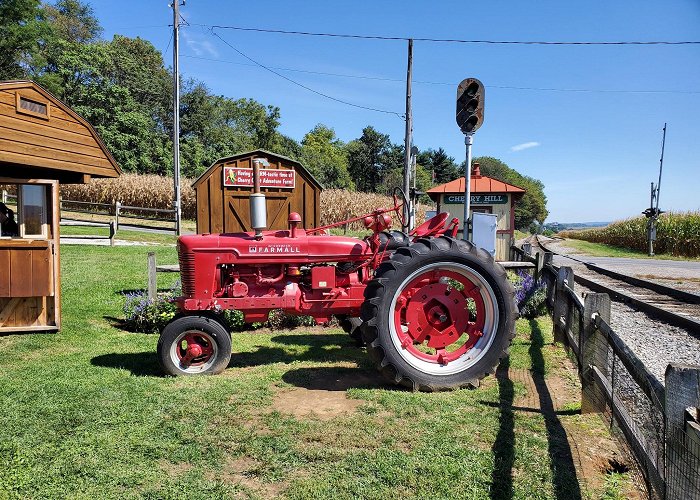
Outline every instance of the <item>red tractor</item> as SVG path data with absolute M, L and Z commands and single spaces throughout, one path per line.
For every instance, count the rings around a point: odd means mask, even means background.
M 362 220 L 372 234 L 364 239 L 325 234 L 327 229 L 336 225 L 306 230 L 299 227 L 301 220 L 297 212 L 289 215 L 289 230 L 265 231 L 265 200 L 257 185 L 251 199 L 251 220 L 255 233 L 184 235 L 178 241 L 182 296 L 175 300 L 180 313 L 163 329 L 158 342 L 158 357 L 165 372 L 172 375 L 217 374 L 227 368 L 231 355 L 231 336 L 220 311 L 231 308 L 243 312 L 246 322 L 265 321 L 272 310 L 313 317 L 321 325 L 337 315 L 343 328 L 364 345 L 382 374 L 396 384 L 428 391 L 479 385 L 479 380 L 493 372 L 508 351 L 517 315 L 513 287 L 506 278 L 506 271 L 485 251 L 455 237 L 458 221 L 443 212 L 408 234 L 390 230 L 392 211 L 400 218 L 402 205 L 396 199 L 393 207 L 350 220 Z

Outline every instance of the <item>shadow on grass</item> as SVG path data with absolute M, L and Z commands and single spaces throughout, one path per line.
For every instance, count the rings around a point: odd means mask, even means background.
M 492 485 L 490 493 L 490 499 L 513 499 L 513 468 L 515 457 L 514 447 L 515 439 L 513 402 L 514 398 L 514 386 L 508 375 L 511 360 L 507 357 L 501 361 L 496 373 L 496 378 L 498 383 L 500 399 L 499 405 L 500 409 L 499 428 L 496 439 L 492 447 L 492 452 L 494 456 L 494 468 L 492 474 Z
M 308 346 L 303 351 L 282 347 L 256 346 L 253 351 L 233 353 L 228 367 L 245 367 L 258 366 L 279 363 L 306 362 L 336 362 L 341 361 L 360 362 L 365 360 L 366 356 L 364 352 L 354 347 L 350 338 L 344 335 L 322 334 L 307 334 L 297 335 L 285 334 L 272 337 L 273 342 L 289 346 Z M 235 344 L 236 335 L 232 338 Z
M 529 323 L 531 330 L 531 342 L 529 350 L 533 380 L 539 397 L 540 406 L 544 419 L 548 437 L 548 448 L 556 498 L 561 500 L 566 499 L 577 500 L 581 499 L 580 487 L 577 479 L 574 461 L 571 449 L 569 445 L 566 432 L 554 408 L 553 400 L 545 382 L 545 364 L 542 349 L 544 345 L 543 334 L 537 321 L 531 319 Z
M 163 373 L 159 365 L 156 352 L 140 352 L 138 353 L 118 353 L 106 354 L 94 357 L 90 360 L 92 365 L 102 367 L 129 370 L 134 376 L 140 376 L 163 377 Z
M 312 367 L 310 368 L 300 368 L 288 371 L 281 378 L 286 382 L 295 386 L 312 390 L 337 391 L 345 391 L 355 388 L 377 388 L 385 390 L 400 390 L 400 388 L 390 384 L 377 371 L 359 367 L 355 368 L 341 367 Z

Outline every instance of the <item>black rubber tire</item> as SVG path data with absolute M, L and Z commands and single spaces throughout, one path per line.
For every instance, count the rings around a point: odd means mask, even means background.
M 501 360 L 508 355 L 510 344 L 515 334 L 515 324 L 518 314 L 514 288 L 507 278 L 505 269 L 497 263 L 489 253 L 466 241 L 443 236 L 436 238 L 419 239 L 409 247 L 399 249 L 377 269 L 375 277 L 367 286 L 361 312 L 363 323 L 361 330 L 370 357 L 377 365 L 378 370 L 391 382 L 408 387 L 413 390 L 430 391 L 446 390 L 467 387 L 478 387 L 479 381 L 487 375 L 494 373 Z M 391 305 L 392 299 L 405 279 L 421 268 L 438 262 L 450 262 L 466 266 L 481 275 L 493 291 L 498 309 L 497 317 L 498 321 L 493 341 L 488 349 L 476 363 L 461 371 L 447 375 L 430 373 L 416 368 L 405 360 L 392 340 L 389 323 L 392 316 Z
M 210 316 L 188 315 L 178 317 L 165 326 L 159 338 L 157 347 L 158 359 L 163 370 L 166 374 L 174 376 L 211 375 L 221 373 L 227 367 L 231 357 L 231 338 L 226 328 L 222 323 Z M 171 350 L 182 334 L 189 331 L 201 332 L 215 343 L 215 352 L 213 362 L 204 369 L 196 372 L 188 371 L 174 361 Z
M 361 330 L 362 320 L 358 317 L 342 316 L 338 316 L 339 324 L 343 329 L 355 342 L 358 347 L 361 347 L 365 345 L 362 335 Z

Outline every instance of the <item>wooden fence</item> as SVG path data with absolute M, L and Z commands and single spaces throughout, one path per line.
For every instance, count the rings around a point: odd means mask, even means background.
M 552 255 L 548 253 L 541 256 L 543 278 L 547 285 L 547 304 L 553 318 L 555 342 L 563 342 L 577 363 L 582 386 L 581 411 L 600 413 L 614 431 L 624 439 L 639 464 L 652 497 L 668 500 L 683 499 L 700 499 L 700 426 L 698 415 L 700 404 L 700 367 L 670 363 L 665 372 L 665 384 L 659 381 L 610 326 L 610 299 L 607 294 L 588 293 L 583 300 L 575 293 L 575 275 L 570 267 L 555 268 L 552 264 Z

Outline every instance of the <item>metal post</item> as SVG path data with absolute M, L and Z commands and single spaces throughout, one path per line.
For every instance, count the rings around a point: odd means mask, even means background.
M 465 135 L 466 154 L 465 175 L 465 196 L 464 203 L 463 226 L 463 240 L 469 240 L 469 222 L 470 200 L 470 190 L 471 168 L 472 154 L 471 150 L 473 134 L 469 133 Z
M 173 117 L 173 147 L 174 189 L 174 202 L 176 234 L 179 236 L 181 232 L 180 176 L 179 134 L 180 133 L 179 120 L 179 16 L 179 10 L 180 0 L 173 0 L 173 43 L 173 90 L 174 94 Z
M 407 232 L 410 228 L 410 220 L 411 212 L 410 208 L 411 202 L 409 194 L 410 190 L 412 128 L 411 86 L 412 78 L 413 40 L 409 38 L 408 43 L 408 61 L 407 68 L 406 91 L 405 143 L 405 150 L 403 180 L 403 189 L 406 200 L 403 209 L 404 222 L 403 230 Z
M 652 213 L 648 220 L 647 227 L 648 256 L 654 256 L 653 243 L 653 238 L 655 217 L 653 213 Z M 654 184 L 652 181 L 651 186 L 651 196 L 650 207 L 653 211 L 654 206 L 655 192 Z

